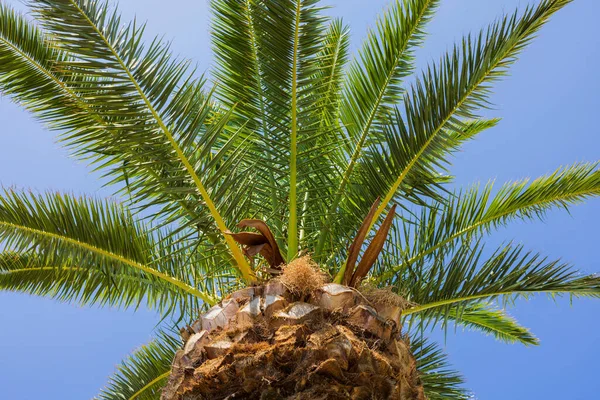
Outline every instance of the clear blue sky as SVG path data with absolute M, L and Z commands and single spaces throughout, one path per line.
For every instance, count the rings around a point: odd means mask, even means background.
M 457 156 L 453 170 L 461 185 L 495 179 L 499 182 L 540 175 L 576 161 L 594 161 L 600 158 L 600 140 L 597 120 L 600 107 L 598 69 L 600 61 L 600 2 L 596 0 L 577 0 L 553 18 L 512 69 L 512 74 L 494 87 L 496 109 L 486 114 L 503 118 L 500 125 L 482 135 Z M 82 399 L 94 397 L 121 359 L 133 349 L 147 342 L 158 319 L 153 313 L 78 307 L 23 295 L 0 293 L 0 399 Z M 469 386 L 480 399 L 593 399 L 600 393 L 597 362 L 600 351 L 600 301 L 576 300 L 571 307 L 565 300 L 554 303 L 544 297 L 516 305 L 510 312 L 539 336 L 543 345 L 536 348 L 502 344 L 477 333 L 450 331 L 444 346 L 455 367 L 463 372 Z M 70 158 L 55 141 L 55 137 L 5 98 L 0 98 L 0 185 L 110 196 L 111 190 L 101 188 L 98 174 L 91 173 L 85 165 Z M 493 234 L 492 242 L 513 239 L 554 258 L 561 257 L 586 272 L 600 271 L 598 260 L 600 199 L 572 209 L 571 215 L 553 211 L 543 223 L 514 224 Z M 202 0 L 126 0 L 120 5 L 125 15 L 149 21 L 149 33 L 163 34 L 174 40 L 175 51 L 196 60 L 203 70 L 211 64 L 207 2 Z M 420 67 L 435 59 L 464 33 L 480 28 L 497 16 L 527 2 L 515 0 L 445 0 L 429 29 L 430 35 L 425 47 L 418 53 Z M 341 16 L 352 28 L 353 49 L 357 46 L 388 0 L 330 0 L 332 15 Z M 0 0 L 20 8 L 18 0 Z

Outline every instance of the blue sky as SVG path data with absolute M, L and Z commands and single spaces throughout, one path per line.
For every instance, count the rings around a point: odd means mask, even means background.
M 555 16 L 511 70 L 511 75 L 495 86 L 493 98 L 495 109 L 485 114 L 502 118 L 502 122 L 465 147 L 457 156 L 452 170 L 461 186 L 494 179 L 498 182 L 538 176 L 575 161 L 594 161 L 600 158 L 600 139 L 597 125 L 600 85 L 596 68 L 600 60 L 600 26 L 597 22 L 600 6 L 597 0 L 577 0 Z M 133 349 L 147 342 L 158 319 L 154 314 L 145 310 L 119 310 L 78 307 L 23 295 L 0 293 L 0 398 L 20 400 L 38 399 L 81 399 L 94 397 L 121 359 Z M 480 399 L 596 399 L 600 390 L 597 366 L 600 342 L 600 301 L 582 300 L 553 302 L 541 297 L 518 305 L 509 311 L 541 338 L 542 346 L 534 348 L 499 343 L 477 333 L 450 330 L 446 339 L 437 333 L 454 366 L 464 374 L 468 385 Z M 111 196 L 110 189 L 102 188 L 98 174 L 93 173 L 83 164 L 69 157 L 51 134 L 6 98 L 0 98 L 0 185 Z M 561 257 L 586 272 L 600 271 L 597 254 L 600 199 L 573 208 L 570 215 L 564 212 L 551 212 L 544 222 L 514 224 L 493 234 L 490 243 L 513 240 L 553 258 Z M 149 21 L 149 34 L 166 34 L 166 38 L 173 39 L 175 51 L 197 61 L 203 70 L 211 64 L 207 2 L 186 0 L 128 0 L 120 4 L 124 14 Z M 437 15 L 429 27 L 430 34 L 425 47 L 417 53 L 420 68 L 435 59 L 465 33 L 482 27 L 496 17 L 528 2 L 515 0 L 443 0 Z M 352 43 L 355 50 L 388 0 L 328 0 L 334 7 L 329 14 L 343 17 L 352 29 Z M 22 7 L 17 0 L 0 0 L 16 7 Z

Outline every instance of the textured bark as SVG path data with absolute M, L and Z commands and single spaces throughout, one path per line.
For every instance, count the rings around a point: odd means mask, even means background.
M 219 305 L 214 307 L 192 325 L 195 332 L 185 337 L 186 342 L 173 361 L 172 373 L 162 395 L 162 400 L 231 399 L 387 399 L 418 400 L 425 399 L 414 360 L 398 323 L 399 311 L 391 306 L 370 304 L 352 289 L 339 285 L 329 284 L 314 292 L 307 298 L 289 291 L 280 282 L 272 281 L 263 286 L 244 289 L 231 295 Z

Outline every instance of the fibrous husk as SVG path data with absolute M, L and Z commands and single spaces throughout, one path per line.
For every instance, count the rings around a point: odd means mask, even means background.
M 391 288 L 378 288 L 372 285 L 367 284 L 363 284 L 359 290 L 364 297 L 376 310 L 379 315 L 384 319 L 393 321 L 399 327 L 402 311 L 414 305 L 401 296 L 393 292 Z
M 293 293 L 301 297 L 307 296 L 323 286 L 326 282 L 326 275 L 310 257 L 308 255 L 297 258 L 284 267 L 283 272 L 279 278 L 280 281 Z
M 377 304 L 395 306 L 404 309 L 411 307 L 413 304 L 408 301 L 403 297 L 393 292 L 392 288 L 388 287 L 384 288 L 378 288 L 371 284 L 366 283 L 360 286 L 359 290 L 364 297 L 371 303 L 375 305 Z

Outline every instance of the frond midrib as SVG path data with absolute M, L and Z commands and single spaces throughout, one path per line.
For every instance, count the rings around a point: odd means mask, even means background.
M 570 293 L 575 295 L 579 294 L 583 295 L 588 294 L 594 294 L 600 296 L 600 291 L 596 292 L 588 289 L 586 290 L 566 290 L 514 290 L 500 291 L 489 293 L 465 296 L 442 300 L 415 306 L 402 311 L 402 315 L 409 315 L 418 313 L 423 311 L 442 306 L 457 303 L 473 300 L 508 295 L 531 294 L 539 294 L 543 293 L 556 294 Z
M 252 63 L 255 71 L 257 88 L 261 115 L 261 126 L 264 138 L 266 139 L 268 130 L 266 120 L 267 118 L 265 104 L 265 97 L 263 87 L 262 70 L 261 72 L 255 24 L 252 15 L 251 0 L 246 0 L 245 3 L 246 4 L 247 16 L 250 38 L 250 45 L 253 58 Z M 272 205 L 272 209 L 274 212 L 278 204 L 278 200 L 275 179 L 273 170 L 269 168 L 268 172 L 270 185 L 270 193 Z M 281 229 L 281 225 L 280 220 L 276 218 L 274 221 L 276 228 Z M 265 150 L 265 157 L 268 157 L 268 153 Z
M 140 396 L 142 393 L 149 389 L 157 383 L 162 380 L 166 378 L 168 378 L 171 373 L 171 370 L 168 371 L 160 375 L 148 383 L 143 387 L 132 395 L 129 399 L 129 400 L 133 400 Z
M 292 259 L 297 254 L 298 248 L 297 193 L 297 139 L 297 83 L 297 76 L 300 27 L 301 0 L 296 0 L 296 10 L 294 34 L 291 81 L 291 124 L 290 147 L 290 173 L 289 208 L 288 231 L 288 252 L 287 257 L 288 261 Z
M 46 266 L 12 269 L 4 271 L 0 271 L 0 277 L 6 277 L 15 274 L 26 273 L 30 272 L 61 271 L 66 271 L 67 273 L 78 272 L 89 274 L 96 274 L 100 275 L 104 272 L 89 268 L 85 268 L 77 266 L 67 266 L 57 265 L 53 266 L 47 265 Z M 129 275 L 119 275 L 118 278 L 122 280 L 125 280 L 137 282 L 143 282 L 148 284 L 152 284 L 152 280 L 145 278 L 134 277 Z

